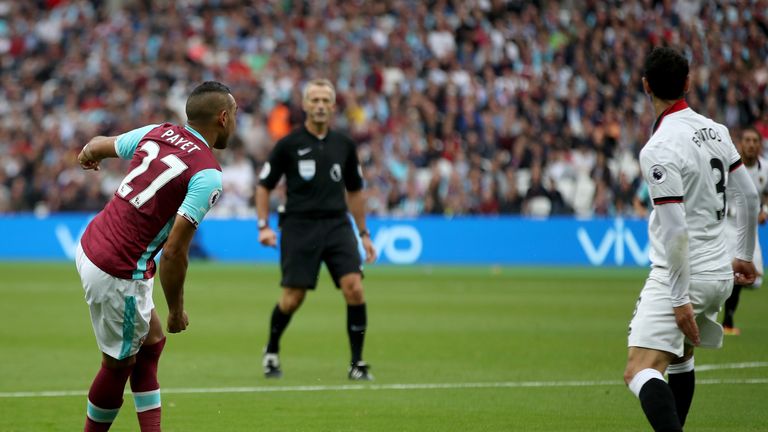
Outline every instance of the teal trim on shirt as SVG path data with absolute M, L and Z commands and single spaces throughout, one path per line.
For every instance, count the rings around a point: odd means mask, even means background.
M 184 126 L 185 129 L 190 132 L 204 143 L 210 148 L 210 144 L 208 144 L 204 137 L 197 131 L 187 124 L 187 125 Z
M 152 124 L 129 131 L 117 136 L 115 143 L 115 148 L 118 156 L 123 159 L 131 159 L 139 143 L 144 136 L 159 125 L 157 124 Z
M 172 217 L 168 222 L 147 247 L 146 251 L 141 256 L 137 262 L 132 278 L 135 280 L 144 279 L 144 273 L 147 268 L 147 264 L 150 257 L 162 242 L 166 241 L 176 217 Z
M 186 197 L 177 212 L 186 218 L 196 226 L 201 222 L 212 206 L 219 198 L 222 191 L 222 175 L 221 171 L 214 169 L 207 169 L 197 172 L 190 180 Z
M 118 360 L 122 360 L 129 356 L 132 345 L 135 325 L 136 317 L 136 300 L 134 296 L 125 296 L 123 323 L 122 345 Z

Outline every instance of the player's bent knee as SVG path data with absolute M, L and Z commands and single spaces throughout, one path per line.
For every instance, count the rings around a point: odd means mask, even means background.
M 344 294 L 346 302 L 351 305 L 358 305 L 364 303 L 364 297 L 362 289 L 358 290 L 352 291 L 345 291 Z
M 280 308 L 283 313 L 289 314 L 294 312 L 298 309 L 301 304 L 301 300 L 295 299 L 287 299 L 280 302 Z
M 361 283 L 359 279 L 356 281 L 351 281 L 341 286 L 343 294 L 348 304 L 360 304 L 364 302 L 364 291 Z
M 632 382 L 638 375 L 641 371 L 648 370 L 656 370 L 651 368 L 646 368 L 639 365 L 633 365 L 629 364 L 626 368 L 624 372 L 623 377 L 625 385 L 629 386 Z
M 625 384 L 628 386 L 634 377 L 637 372 L 636 368 L 632 368 L 628 365 L 624 372 L 623 377 Z
M 306 294 L 306 290 L 296 289 L 290 289 L 286 288 L 280 300 L 280 308 L 283 313 L 292 313 L 296 311 L 302 304 Z
M 350 281 L 346 283 L 342 283 L 341 286 L 342 291 L 347 292 L 358 292 L 362 293 L 363 289 L 362 284 L 360 280 L 356 280 L 358 281 Z
M 154 333 L 150 332 L 143 344 L 148 346 L 150 345 L 154 345 L 158 343 L 165 338 L 165 334 L 161 331 L 160 332 Z
M 360 273 L 351 273 L 341 277 L 339 280 L 339 285 L 342 290 L 362 290 L 362 279 Z

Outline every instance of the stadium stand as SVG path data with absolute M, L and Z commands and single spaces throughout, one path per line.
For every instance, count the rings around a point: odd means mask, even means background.
M 654 118 L 640 83 L 640 63 L 652 45 L 668 44 L 681 48 L 692 62 L 693 89 L 687 97 L 691 106 L 736 131 L 754 123 L 768 140 L 768 1 L 519 1 L 515 0 L 257 1 L 215 0 L 161 1 L 0 1 L 0 212 L 95 211 L 110 197 L 126 167 L 117 163 L 106 166 L 97 182 L 88 182 L 74 161 L 87 136 L 123 132 L 148 122 L 183 121 L 183 95 L 200 80 L 216 79 L 230 84 L 242 110 L 233 152 L 224 156 L 225 193 L 215 212 L 221 215 L 252 215 L 253 182 L 273 142 L 302 121 L 300 88 L 309 77 L 326 76 L 338 84 L 336 125 L 356 138 L 370 189 L 369 212 L 380 215 L 459 214 L 523 214 L 636 215 L 633 199 L 640 185 L 636 156 L 648 136 Z

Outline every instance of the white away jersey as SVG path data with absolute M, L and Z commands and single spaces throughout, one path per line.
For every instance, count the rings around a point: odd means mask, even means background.
M 757 190 L 761 202 L 762 202 L 762 198 L 768 191 L 768 163 L 762 157 L 758 157 L 757 162 L 751 167 L 744 164 L 744 166 L 751 178 Z M 734 209 L 729 206 L 728 216 L 728 223 L 735 227 L 736 224 L 736 214 Z M 730 199 L 730 194 L 728 198 Z
M 765 159 L 758 156 L 757 163 L 750 167 L 745 165 L 745 167 L 752 178 L 754 183 L 761 198 L 768 190 L 768 165 Z
M 672 203 L 683 203 L 689 238 L 689 260 L 691 277 L 699 279 L 726 279 L 732 276 L 731 259 L 727 250 L 724 232 L 725 225 L 726 197 L 725 192 L 729 173 L 741 165 L 741 160 L 726 127 L 693 111 L 682 99 L 660 116 L 654 133 L 640 154 L 640 163 L 654 206 Z M 666 252 L 662 242 L 660 224 L 657 213 L 652 211 L 649 222 L 649 236 L 651 244 L 650 258 L 654 273 L 666 276 L 668 266 Z

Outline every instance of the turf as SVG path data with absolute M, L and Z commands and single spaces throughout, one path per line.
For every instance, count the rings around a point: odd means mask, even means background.
M 625 362 L 627 324 L 646 273 L 640 269 L 370 267 L 365 277 L 370 322 L 365 352 L 377 379 L 374 384 L 353 385 L 345 378 L 348 356 L 343 299 L 323 273 L 318 291 L 310 294 L 283 338 L 282 358 L 285 377 L 277 382 L 261 378 L 260 355 L 265 342 L 268 317 L 278 295 L 278 272 L 275 266 L 228 265 L 193 262 L 190 267 L 186 291 L 186 308 L 192 322 L 187 332 L 170 336 L 161 363 L 164 431 L 622 431 L 650 430 L 635 399 L 620 380 Z M 77 274 L 72 264 L 0 264 L 0 318 L 0 431 L 82 431 L 86 392 L 100 362 Z M 768 368 L 763 363 L 746 367 L 698 371 L 699 384 L 687 427 L 697 431 L 766 431 L 768 412 L 764 408 L 768 390 Z M 768 294 L 764 290 L 744 293 L 736 319 L 744 334 L 726 339 L 723 350 L 696 352 L 697 366 L 768 362 Z M 126 395 L 124 407 L 111 430 L 138 431 L 131 395 Z M 161 316 L 165 316 L 165 302 L 158 284 L 154 297 Z M 74 395 L 40 396 L 43 391 L 75 391 Z M 435 385 L 410 387 L 399 384 Z

